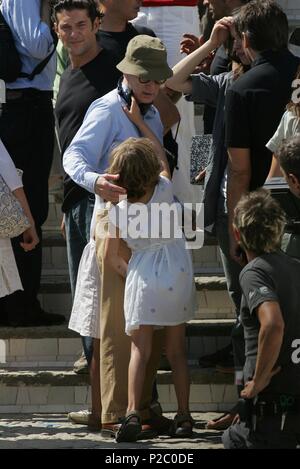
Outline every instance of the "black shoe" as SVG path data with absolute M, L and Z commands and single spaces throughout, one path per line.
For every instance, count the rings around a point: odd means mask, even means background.
M 64 323 L 66 319 L 64 315 L 54 313 L 50 313 L 43 311 L 45 310 L 39 309 L 41 310 L 37 313 L 31 316 L 29 316 L 28 320 L 28 324 L 31 326 L 46 326 L 59 325 Z
M 221 361 L 216 364 L 216 371 L 223 373 L 227 373 L 232 374 L 235 372 L 234 361 L 233 354 L 228 354 L 226 357 L 225 355 Z
M 227 359 L 228 356 L 232 356 L 232 348 L 231 344 L 226 347 L 212 354 L 201 357 L 198 360 L 199 366 L 205 368 L 216 367 L 216 365 L 222 362 Z
M 46 326 L 59 325 L 65 322 L 65 318 L 63 315 L 52 313 L 45 312 L 43 309 L 38 310 L 40 311 L 29 314 L 25 314 L 21 319 L 16 317 L 9 320 L 9 326 L 14 327 L 25 327 Z

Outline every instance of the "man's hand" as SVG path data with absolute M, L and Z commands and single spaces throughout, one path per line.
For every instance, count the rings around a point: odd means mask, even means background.
M 255 381 L 254 379 L 247 382 L 246 383 L 244 388 L 241 392 L 241 397 L 242 397 L 246 399 L 252 399 L 268 386 L 273 376 L 277 374 L 281 369 L 281 367 L 280 366 L 271 371 L 271 373 L 267 376 L 261 378 L 259 382 Z
M 192 34 L 189 34 L 185 33 L 187 34 L 183 34 L 183 38 L 180 43 L 180 53 L 184 53 L 188 55 L 193 52 L 197 49 L 204 43 L 203 36 L 198 37 Z
M 37 234 L 36 230 L 34 226 L 29 227 L 26 231 L 25 230 L 22 236 L 23 238 L 23 242 L 20 242 L 20 245 L 24 250 L 26 252 L 33 250 L 39 242 L 39 238 Z
M 225 17 L 220 20 L 216 22 L 213 29 L 209 40 L 213 47 L 215 49 L 219 48 L 229 37 L 230 35 L 230 31 L 233 23 L 233 19 L 230 17 Z
M 119 197 L 126 194 L 126 190 L 119 186 L 113 184 L 108 181 L 116 181 L 119 179 L 119 175 L 104 174 L 104 175 L 98 177 L 95 186 L 95 193 L 107 201 L 118 203 L 119 201 Z

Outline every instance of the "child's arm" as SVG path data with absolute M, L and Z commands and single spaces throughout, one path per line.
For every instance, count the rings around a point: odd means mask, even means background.
M 149 127 L 144 121 L 137 102 L 133 96 L 132 98 L 132 102 L 130 110 L 126 107 L 122 108 L 128 117 L 136 126 L 139 130 L 143 137 L 147 138 L 153 142 L 158 157 L 162 164 L 163 170 L 160 174 L 171 180 L 171 176 L 169 166 L 164 149 L 161 144 L 159 140 Z
M 112 238 L 109 234 L 106 240 L 105 245 L 104 260 L 120 275 L 126 279 L 128 265 L 123 258 L 119 256 L 120 235 L 118 227 L 116 229 L 116 236 Z

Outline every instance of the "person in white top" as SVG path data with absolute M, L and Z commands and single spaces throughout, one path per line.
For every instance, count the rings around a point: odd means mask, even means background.
M 25 252 L 31 251 L 39 243 L 39 239 L 35 227 L 33 218 L 29 208 L 26 196 L 24 192 L 21 178 L 18 173 L 12 160 L 0 138 L 0 174 L 12 192 L 19 201 L 24 211 L 30 222 L 31 226 L 23 234 L 23 240 L 20 244 Z M 4 297 L 18 290 L 23 290 L 10 240 L 9 238 L 0 238 L 0 298 Z M 5 325 L 5 321 L 9 318 L 1 317 L 0 322 L 1 325 Z

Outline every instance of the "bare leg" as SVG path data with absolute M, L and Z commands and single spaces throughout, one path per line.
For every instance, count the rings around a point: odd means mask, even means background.
M 185 323 L 177 326 L 171 326 L 166 328 L 166 354 L 172 369 L 174 385 L 178 403 L 178 413 L 182 414 L 185 413 L 189 413 L 189 375 L 186 354 L 185 331 Z
M 100 424 L 101 420 L 101 409 L 100 386 L 100 339 L 93 339 L 93 353 L 89 371 L 90 375 L 91 390 L 92 406 L 92 421 Z
M 137 330 L 133 331 L 131 337 L 132 342 L 131 347 L 131 354 L 128 372 L 128 406 L 127 411 L 128 413 L 139 409 L 140 407 L 142 393 L 145 379 L 145 375 L 147 363 L 151 354 L 152 343 L 153 327 L 151 326 L 142 326 Z

